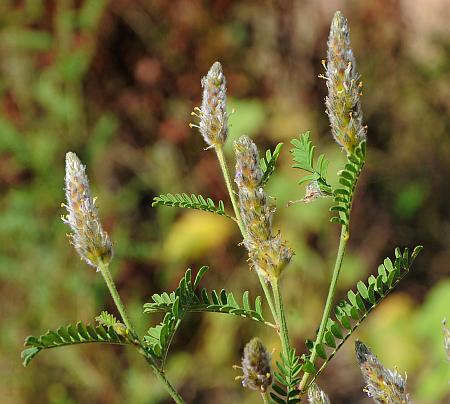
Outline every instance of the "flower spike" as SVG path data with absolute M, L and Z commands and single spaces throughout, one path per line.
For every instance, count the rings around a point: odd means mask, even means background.
M 192 114 L 198 117 L 200 120 L 198 125 L 190 124 L 191 127 L 198 127 L 201 134 L 209 147 L 213 147 L 222 146 L 226 141 L 228 134 L 228 115 L 226 111 L 226 81 L 220 62 L 215 62 L 210 69 L 205 77 L 202 78 L 201 83 L 203 91 L 201 108 L 195 108 Z
M 66 204 L 62 204 L 67 210 L 68 214 L 62 217 L 63 222 L 70 226 L 72 233 L 68 235 L 72 244 L 80 256 L 84 260 L 90 265 L 96 268 L 101 264 L 107 264 L 112 260 L 113 254 L 112 244 L 108 235 L 103 229 L 99 219 L 95 201 L 91 195 L 88 178 L 85 172 L 85 167 L 81 162 L 75 153 L 70 152 L 66 154 L 66 169 L 65 182 Z
M 243 242 L 249 253 L 249 260 L 253 268 L 268 281 L 274 278 L 278 278 L 292 257 L 293 251 L 283 242 L 279 233 L 273 235 L 272 226 L 272 219 L 275 208 L 269 204 L 267 196 L 262 186 L 263 173 L 259 164 L 259 157 L 256 145 L 250 138 L 244 135 L 239 138 L 234 144 L 236 157 L 236 164 L 235 183 L 238 185 L 240 212 L 248 234 Z
M 258 338 L 254 338 L 245 345 L 244 352 L 242 359 L 242 367 L 235 366 L 235 368 L 241 368 L 244 374 L 235 378 L 237 379 L 242 379 L 242 386 L 253 390 L 258 390 L 264 394 L 272 383 L 272 375 L 270 363 L 271 357 L 261 340 Z
M 321 77 L 326 79 L 328 94 L 325 101 L 327 114 L 329 118 L 332 133 L 336 142 L 346 151 L 347 155 L 352 154 L 357 145 L 362 141 L 366 139 L 366 127 L 361 123 L 363 119 L 360 100 L 362 83 L 360 80 L 360 76 L 356 69 L 356 63 L 350 43 L 350 32 L 347 21 L 341 12 L 337 11 L 334 15 L 331 26 L 328 41 L 328 47 L 327 60 L 325 65 L 325 75 Z

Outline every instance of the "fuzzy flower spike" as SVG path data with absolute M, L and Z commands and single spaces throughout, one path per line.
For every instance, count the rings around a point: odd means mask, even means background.
M 203 90 L 201 107 L 193 110 L 192 115 L 197 116 L 200 120 L 198 125 L 190 123 L 190 126 L 198 128 L 206 143 L 211 147 L 222 146 L 226 141 L 228 133 L 228 115 L 226 111 L 226 81 L 220 62 L 215 62 L 210 69 L 205 77 L 202 78 L 201 83 Z
M 360 341 L 355 341 L 356 356 L 366 383 L 365 391 L 376 403 L 383 404 L 407 404 L 411 402 L 409 396 L 406 392 L 406 375 L 404 379 L 396 370 L 386 369 L 374 354 Z
M 66 169 L 65 182 L 66 204 L 62 204 L 67 210 L 68 214 L 62 217 L 63 222 L 70 226 L 72 233 L 68 235 L 71 243 L 83 260 L 93 267 L 98 268 L 100 264 L 108 264 L 111 260 L 113 256 L 112 244 L 107 233 L 103 229 L 99 219 L 95 201 L 91 196 L 88 179 L 85 171 L 85 167 L 81 162 L 75 153 L 70 152 L 66 154 Z
M 352 154 L 356 146 L 362 141 L 366 139 L 366 128 L 362 123 L 363 119 L 360 100 L 362 83 L 359 75 L 356 69 L 356 63 L 350 43 L 350 34 L 348 24 L 346 19 L 339 10 L 334 15 L 332 22 L 328 40 L 328 45 L 327 62 L 323 61 L 325 69 L 325 75 L 319 76 L 327 80 L 328 95 L 325 100 L 327 114 L 329 118 L 332 133 L 336 142 L 346 151 L 347 155 Z
M 245 345 L 244 352 L 242 359 L 242 367 L 236 366 L 235 367 L 243 370 L 243 375 L 235 378 L 242 381 L 242 386 L 254 390 L 258 390 L 264 394 L 272 383 L 272 376 L 270 363 L 271 357 L 261 340 L 258 338 L 254 338 Z
M 239 138 L 234 144 L 236 159 L 236 170 L 235 179 L 239 192 L 239 203 L 241 215 L 248 234 L 243 243 L 248 251 L 250 264 L 268 282 L 279 277 L 282 271 L 291 260 L 293 252 L 282 240 L 280 233 L 273 234 L 272 227 L 272 219 L 275 208 L 269 204 L 268 198 L 262 186 L 263 173 L 259 164 L 259 157 L 256 145 L 250 138 L 244 135 Z

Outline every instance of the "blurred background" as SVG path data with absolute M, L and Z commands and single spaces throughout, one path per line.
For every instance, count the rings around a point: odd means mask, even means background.
M 368 161 L 357 193 L 350 243 L 339 286 L 339 298 L 360 279 L 366 279 L 395 248 L 423 244 L 425 249 L 400 287 L 378 307 L 334 359 L 319 381 L 335 403 L 369 403 L 362 390 L 363 382 L 354 357 L 354 338 L 362 339 L 386 365 L 407 373 L 409 390 L 416 403 L 449 403 L 450 366 L 444 353 L 441 320 L 450 317 L 450 243 L 449 32 L 450 4 L 443 0 L 364 1 L 310 0 L 299 1 L 91 0 L 1 0 L 0 5 L 0 322 L 0 395 L 2 403 L 165 403 L 170 402 L 143 360 L 133 350 L 100 345 L 56 349 L 41 353 L 26 370 L 21 366 L 20 353 L 24 337 L 80 320 L 90 322 L 104 308 L 116 313 L 101 277 L 79 260 L 64 234 L 69 230 L 61 223 L 65 152 L 76 151 L 86 165 L 104 224 L 114 242 L 116 254 L 112 269 L 118 287 L 141 334 L 161 317 L 142 314 L 142 305 L 155 292 L 174 289 L 186 268 L 212 267 L 202 283 L 205 287 L 260 294 L 256 276 L 248 271 L 237 227 L 224 218 L 206 213 L 151 207 L 152 196 L 168 192 L 199 193 L 229 202 L 214 153 L 206 150 L 201 136 L 189 126 L 191 109 L 200 103 L 200 80 L 215 60 L 221 60 L 228 80 L 231 131 L 227 151 L 232 166 L 232 140 L 244 133 L 253 137 L 262 151 L 284 141 L 285 146 L 268 190 L 278 205 L 275 228 L 279 228 L 296 252 L 282 285 L 292 340 L 301 352 L 305 338 L 312 338 L 319 323 L 337 245 L 338 227 L 329 223 L 328 200 L 285 208 L 287 201 L 302 198 L 305 189 L 296 185 L 300 173 L 290 168 L 289 140 L 307 130 L 332 162 L 329 172 L 336 173 L 345 158 L 331 138 L 324 109 L 325 82 L 317 77 L 322 72 L 329 26 L 334 10 L 341 9 L 349 20 L 353 48 L 364 84 L 363 109 L 368 127 Z M 167 373 L 189 403 L 258 403 L 260 395 L 241 388 L 231 365 L 239 363 L 243 346 L 254 334 L 262 337 L 269 349 L 279 350 L 277 337 L 256 322 L 223 315 L 189 315 L 174 341 Z

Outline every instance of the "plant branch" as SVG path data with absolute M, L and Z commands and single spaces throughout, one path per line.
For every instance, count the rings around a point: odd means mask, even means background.
M 124 305 L 121 299 L 114 282 L 110 273 L 108 264 L 101 263 L 98 268 L 102 275 L 107 285 L 109 291 L 125 325 L 132 335 L 135 341 L 134 342 L 138 345 L 140 353 L 144 356 L 147 362 L 148 362 L 159 381 L 163 384 L 170 395 L 177 404 L 183 404 L 184 401 L 176 390 L 167 379 L 164 374 L 157 366 L 153 358 L 144 347 L 128 316 Z
M 164 372 L 160 371 L 156 366 L 152 358 L 145 349 L 142 350 L 145 352 L 141 352 L 144 356 L 146 360 L 149 364 L 158 380 L 163 384 L 171 396 L 175 403 L 180 404 L 184 404 L 185 402 L 170 382 L 165 376 Z
M 345 251 L 346 245 L 348 241 L 348 234 L 345 226 L 342 225 L 339 245 L 336 259 L 328 294 L 323 313 L 318 333 L 313 347 L 315 347 L 322 342 L 326 327 L 327 322 L 331 311 L 336 290 L 336 287 L 340 272 Z M 300 390 L 304 393 L 310 374 L 305 372 L 300 384 Z M 310 356 L 310 361 L 313 365 L 317 356 L 315 348 Z

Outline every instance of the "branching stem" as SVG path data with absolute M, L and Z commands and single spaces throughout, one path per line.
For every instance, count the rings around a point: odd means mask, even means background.
M 124 305 L 121 299 L 109 270 L 109 265 L 107 264 L 101 263 L 98 268 L 104 279 L 111 295 L 125 325 L 131 333 L 139 347 L 139 350 L 151 367 L 156 376 L 166 389 L 173 399 L 178 404 L 183 404 L 184 401 L 176 390 L 167 379 L 164 374 L 157 366 L 154 359 L 144 347 L 128 316 Z

